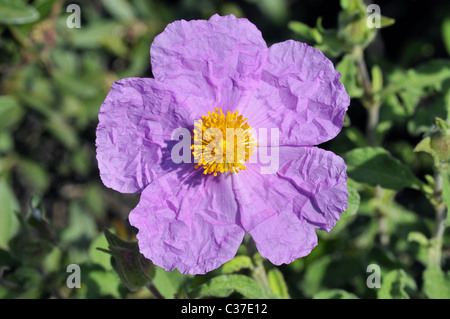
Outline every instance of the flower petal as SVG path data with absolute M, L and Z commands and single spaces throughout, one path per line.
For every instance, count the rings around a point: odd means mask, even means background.
M 128 78 L 113 83 L 110 91 L 101 107 L 99 115 L 99 122 L 96 133 L 97 158 L 102 181 L 106 186 L 125 193 L 139 192 L 159 175 L 168 172 L 161 165 L 166 154 L 171 150 L 166 150 L 168 141 L 170 141 L 173 129 L 180 127 L 186 127 L 189 122 L 189 116 L 177 100 L 173 92 L 164 85 L 152 79 L 134 78 Z
M 224 112 L 234 110 L 248 103 L 256 90 L 260 79 L 262 66 L 267 56 L 267 46 L 259 30 L 250 22 L 246 19 L 238 19 L 232 15 L 222 17 L 216 14 L 208 20 L 176 21 L 168 25 L 164 31 L 156 37 L 151 47 L 151 57 L 152 69 L 155 79 L 169 84 L 174 87 L 184 95 L 194 117 L 200 117 L 216 107 L 223 108 Z
M 253 239 L 261 256 L 270 260 L 273 264 L 278 265 L 290 263 L 296 259 L 308 255 L 317 244 L 317 236 L 313 226 L 305 221 L 298 218 L 293 214 L 281 212 L 274 212 L 271 217 L 264 220 L 249 232 Z
M 332 63 L 322 52 L 303 43 L 291 40 L 272 45 L 269 49 L 269 56 L 263 71 L 259 88 L 248 106 L 242 113 L 249 118 L 249 124 L 255 128 L 269 128 L 276 127 L 280 129 L 280 145 L 310 146 L 319 144 L 329 140 L 336 136 L 342 128 L 345 113 L 350 103 L 350 99 L 343 86 L 339 81 L 340 73 L 335 70 Z
M 130 214 L 129 219 L 131 224 L 139 229 L 137 236 L 141 253 L 157 265 L 167 270 L 172 270 L 176 267 L 181 273 L 198 274 L 203 274 L 216 268 L 234 257 L 245 233 L 243 229 L 235 223 L 238 209 L 231 187 L 231 181 L 229 176 L 220 175 L 215 177 L 203 175 L 201 171 L 196 172 L 189 182 L 182 182 L 176 173 L 169 173 L 151 183 L 142 193 L 140 202 Z
M 277 174 L 279 178 L 287 181 L 301 193 L 311 199 L 301 204 L 300 217 L 306 219 L 310 223 L 314 224 L 316 228 L 329 232 L 335 225 L 339 219 L 341 213 L 347 209 L 348 199 L 346 165 L 342 158 L 329 151 L 314 147 L 280 147 L 280 167 Z
M 247 165 L 247 169 L 233 176 L 233 187 L 240 209 L 240 216 L 239 221 L 244 229 L 251 235 L 261 256 L 268 259 L 274 264 L 279 265 L 283 263 L 289 263 L 298 258 L 308 255 L 317 244 L 317 237 L 313 225 L 298 217 L 297 213 L 300 209 L 296 201 L 300 200 L 307 201 L 307 197 L 299 193 L 289 182 L 279 179 L 276 174 L 261 175 L 256 165 Z
M 328 231 L 333 228 L 342 213 L 347 208 L 346 168 L 342 159 L 330 152 L 314 147 L 279 147 L 279 160 L 280 166 L 276 174 L 261 174 L 259 164 L 249 164 L 246 169 L 233 176 L 233 187 L 240 209 L 240 216 L 239 220 L 243 228 L 251 234 L 261 255 L 275 264 L 288 263 L 297 258 L 307 255 L 317 243 L 317 237 L 314 230 L 316 228 Z

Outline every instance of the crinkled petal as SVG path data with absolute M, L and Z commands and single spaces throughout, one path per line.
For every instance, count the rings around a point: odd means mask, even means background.
M 240 216 L 239 221 L 244 229 L 251 234 L 261 255 L 277 265 L 291 262 L 297 258 L 307 255 L 317 244 L 316 228 L 328 231 L 333 228 L 342 213 L 347 208 L 346 168 L 342 159 L 330 152 L 314 147 L 279 147 L 279 167 L 278 172 L 271 174 L 261 174 L 260 165 L 256 164 L 248 164 L 246 170 L 241 170 L 238 175 L 233 175 L 233 187 L 240 209 Z
M 344 87 L 339 81 L 340 73 L 335 70 L 332 63 L 322 52 L 303 43 L 291 40 L 272 45 L 269 49 L 269 56 L 263 71 L 259 88 L 248 106 L 242 113 L 249 118 L 249 124 L 255 128 L 278 128 L 280 132 L 280 145 L 305 146 L 317 145 L 331 139 L 337 135 L 342 128 L 345 113 L 351 100 Z
M 273 264 L 278 265 L 290 263 L 296 259 L 308 255 L 317 244 L 317 237 L 313 226 L 305 221 L 298 218 L 295 214 L 275 211 L 270 218 L 264 220 L 250 231 L 252 237 L 261 256 L 269 259 Z
M 329 151 L 314 147 L 280 147 L 280 166 L 277 174 L 279 178 L 287 181 L 301 193 L 307 196 L 309 200 L 303 202 L 299 202 L 301 209 L 299 212 L 299 217 L 305 219 L 310 223 L 314 224 L 316 228 L 329 232 L 335 225 L 339 219 L 341 213 L 347 209 L 348 201 L 347 179 L 346 166 L 342 158 Z
M 171 139 L 171 134 L 174 129 L 180 127 L 186 127 L 190 120 L 187 113 L 177 100 L 174 93 L 166 86 L 152 79 L 136 78 L 127 78 L 113 83 L 110 91 L 101 107 L 99 115 L 99 122 L 96 133 L 96 139 L 97 157 L 101 179 L 106 186 L 125 193 L 139 192 L 154 179 L 168 171 L 162 164 L 170 151 L 168 144 Z
M 259 30 L 248 19 L 238 19 L 232 15 L 222 17 L 216 14 L 208 20 L 176 21 L 168 25 L 164 31 L 156 37 L 151 47 L 151 55 L 152 71 L 155 78 L 174 87 L 186 97 L 186 101 L 194 117 L 200 117 L 216 107 L 223 108 L 224 112 L 231 111 L 249 103 L 249 101 L 258 87 L 262 68 L 267 56 L 267 46 Z
M 223 175 L 215 176 L 210 175 L 205 177 L 200 170 L 195 170 L 196 174 L 183 182 L 179 175 L 174 172 L 167 174 L 151 183 L 143 192 L 139 203 L 129 216 L 130 223 L 139 230 L 137 236 L 141 253 L 155 264 L 167 270 L 172 270 L 177 267 L 181 273 L 198 274 L 203 274 L 216 268 L 234 257 L 245 233 L 243 229 L 236 222 L 238 207 L 232 191 L 230 178 Z
M 317 244 L 317 237 L 313 225 L 298 217 L 299 208 L 296 199 L 308 200 L 305 196 L 299 193 L 289 182 L 279 179 L 276 174 L 264 175 L 260 174 L 256 165 L 247 165 L 247 169 L 233 176 L 233 187 L 240 209 L 240 217 L 239 221 L 244 229 L 251 235 L 261 256 L 270 260 L 273 264 L 278 265 L 285 263 L 289 263 L 298 258 L 308 255 Z

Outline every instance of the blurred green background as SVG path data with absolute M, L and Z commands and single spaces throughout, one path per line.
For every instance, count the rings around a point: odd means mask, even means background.
M 429 183 L 436 170 L 431 155 L 412 151 L 426 133 L 431 130 L 436 117 L 447 118 L 449 107 L 450 1 L 378 1 L 382 15 L 396 20 L 394 24 L 370 32 L 356 24 L 351 6 L 359 1 L 273 0 L 221 1 L 193 0 L 166 1 L 150 0 L 115 0 L 73 1 L 47 0 L 0 0 L 0 298 L 126 298 L 155 297 L 155 287 L 165 298 L 197 296 L 191 292 L 219 276 L 230 274 L 258 279 L 257 265 L 262 266 L 270 294 L 255 294 L 250 297 L 270 296 L 300 298 L 395 298 L 450 297 L 448 276 L 450 249 L 448 231 L 442 241 L 440 269 L 428 272 L 436 210 L 423 188 L 414 186 L 408 179 Z M 366 170 L 351 174 L 350 208 L 329 235 L 320 231 L 318 245 L 310 255 L 291 264 L 275 267 L 265 261 L 247 259 L 244 245 L 238 252 L 240 261 L 203 276 L 186 276 L 156 268 L 150 289 L 127 289 L 126 278 L 118 276 L 110 262 L 110 255 L 96 248 L 109 249 L 102 229 L 108 228 L 123 240 L 133 240 L 134 234 L 127 222 L 127 215 L 139 201 L 139 195 L 118 193 L 105 187 L 100 180 L 95 155 L 95 130 L 100 106 L 114 81 L 127 77 L 152 77 L 149 50 L 154 37 L 174 20 L 207 19 L 215 13 L 246 17 L 260 29 L 268 45 L 293 38 L 321 48 L 343 75 L 342 80 L 352 98 L 345 126 L 337 138 L 321 146 L 335 152 L 357 166 L 358 158 L 352 150 L 378 146 L 377 153 L 390 154 L 386 161 L 368 169 L 375 172 L 386 164 L 392 172 L 406 172 L 405 184 L 378 188 L 372 180 L 365 180 Z M 364 51 L 364 59 L 374 84 L 378 78 L 380 94 L 373 88 L 371 99 L 365 99 L 354 48 Z M 381 267 L 383 288 L 371 289 L 366 286 L 367 266 L 374 263 Z M 73 263 L 82 265 L 81 289 L 68 289 L 66 267 Z M 380 105 L 374 138 L 367 136 L 369 101 Z M 69 4 L 78 4 L 81 9 L 81 28 L 68 29 L 66 22 L 72 12 L 65 12 Z M 245 290 L 231 286 L 228 295 L 246 296 Z

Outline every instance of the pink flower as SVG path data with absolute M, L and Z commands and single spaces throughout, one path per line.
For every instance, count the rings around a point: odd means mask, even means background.
M 252 236 L 261 255 L 277 265 L 290 262 L 309 253 L 317 244 L 316 228 L 330 232 L 347 206 L 346 169 L 344 161 L 333 153 L 314 146 L 332 139 L 340 132 L 350 100 L 331 62 L 319 51 L 305 44 L 290 40 L 275 44 L 268 48 L 258 29 L 246 19 L 238 19 L 231 15 L 223 17 L 215 15 L 208 20 L 174 21 L 156 38 L 151 47 L 151 60 L 154 79 L 128 78 L 114 83 L 101 108 L 97 133 L 97 156 L 101 177 L 105 185 L 121 192 L 141 192 L 140 202 L 130 214 L 129 220 L 139 231 L 137 236 L 141 253 L 157 265 L 171 271 L 176 267 L 183 273 L 197 274 L 211 271 L 234 257 L 246 231 Z M 203 157 L 199 163 L 174 163 L 171 157 L 172 133 L 177 128 L 187 128 L 195 136 L 194 121 L 198 131 L 207 127 L 231 127 L 279 129 L 279 146 L 271 145 L 279 154 L 279 169 L 273 174 L 260 174 L 261 162 L 252 163 L 247 155 L 237 164 L 220 164 Z M 246 152 L 258 151 L 259 146 L 246 140 Z M 194 150 L 193 158 L 201 158 Z

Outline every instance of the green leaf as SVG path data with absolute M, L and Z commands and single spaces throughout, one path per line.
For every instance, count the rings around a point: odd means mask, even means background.
M 4 178 L 0 177 L 0 248 L 7 249 L 8 245 L 8 241 L 16 234 L 19 227 L 19 221 L 17 220 L 16 213 L 19 212 L 19 205 L 15 196 L 10 187 Z
M 372 68 L 371 72 L 372 80 L 372 90 L 375 94 L 381 91 L 383 87 L 383 77 L 381 69 L 378 65 L 374 65 Z
M 84 199 L 88 208 L 97 216 L 104 216 L 105 212 L 106 212 L 104 199 L 103 192 L 103 188 L 97 183 L 90 183 L 86 185 L 86 188 L 85 195 Z
M 68 149 L 72 149 L 76 148 L 79 142 L 78 138 L 79 138 L 76 132 L 75 128 L 68 124 L 67 120 L 62 116 L 58 113 L 51 113 L 48 120 L 44 123 L 47 130 Z
M 258 284 L 255 280 L 246 276 L 237 274 L 233 274 L 231 275 L 223 275 L 215 277 L 210 280 L 206 283 L 197 288 L 194 293 L 197 298 L 205 297 L 209 296 L 220 297 L 226 297 L 230 296 L 234 291 L 242 295 L 246 298 L 254 299 L 258 299 L 267 298 L 268 296 Z
M 445 274 L 439 266 L 440 265 L 433 264 L 427 267 L 423 273 L 423 290 L 427 297 L 433 299 L 450 299 L 450 273 Z
M 61 265 L 62 255 L 63 255 L 62 251 L 59 247 L 53 246 L 51 251 L 46 255 L 42 262 L 43 268 L 44 268 L 46 272 L 50 273 L 51 272 L 57 272 L 61 269 Z
M 317 293 L 322 289 L 323 282 L 325 275 L 329 270 L 330 265 L 332 261 L 330 255 L 324 255 L 319 258 L 314 260 L 306 266 L 306 270 L 304 274 L 304 279 L 301 284 L 301 288 L 306 296 L 311 297 Z
M 237 272 L 243 269 L 253 269 L 253 265 L 252 261 L 250 257 L 245 255 L 240 255 L 227 262 L 222 266 L 221 270 L 223 274 L 228 274 Z
M 24 112 L 22 108 L 18 103 L 16 99 L 11 96 L 7 95 L 5 96 L 0 96 L 0 131 L 3 130 L 9 129 L 20 121 Z
M 289 22 L 288 27 L 290 29 L 295 33 L 299 35 L 308 41 L 313 41 L 317 43 L 321 43 L 323 39 L 321 33 L 315 28 L 310 27 L 307 25 L 301 22 L 297 21 L 293 21 Z
M 176 298 L 176 295 L 189 275 L 185 275 L 181 274 L 178 270 L 169 271 L 165 271 L 165 270 L 159 267 L 155 267 L 156 272 L 152 282 L 157 289 L 165 298 L 172 299 Z
M 12 255 L 19 260 L 25 265 L 34 266 L 41 265 L 45 256 L 53 250 L 55 241 L 54 233 L 47 221 L 40 216 L 40 211 L 36 209 L 33 213 L 26 217 L 20 213 L 16 214 L 17 217 L 20 223 L 20 230 L 9 242 L 9 247 Z
M 89 248 L 89 253 L 90 259 L 92 262 L 101 266 L 106 270 L 112 270 L 111 257 L 111 255 L 101 250 L 107 250 L 108 248 L 108 243 L 103 233 L 101 233 L 93 240 Z
M 359 299 L 357 296 L 344 290 L 340 289 L 331 289 L 329 290 L 324 290 L 317 293 L 312 297 L 315 299 Z
M 341 217 L 346 217 L 351 216 L 356 214 L 358 210 L 360 202 L 360 196 L 356 188 L 351 185 L 351 184 L 347 183 L 347 189 L 349 193 L 348 200 L 348 205 L 346 210 L 342 213 Z
M 80 98 L 90 98 L 98 94 L 97 88 L 89 83 L 72 74 L 68 74 L 60 72 L 54 72 L 52 75 L 55 83 L 60 90 L 66 93 L 71 94 Z
M 416 242 L 420 245 L 424 247 L 426 247 L 429 245 L 429 241 L 427 237 L 422 233 L 415 231 L 409 232 L 407 240 L 411 242 Z
M 358 128 L 350 126 L 342 132 L 345 137 L 353 144 L 352 148 L 357 147 L 364 147 L 369 146 L 365 137 Z
M 415 254 L 415 259 L 420 262 L 425 266 L 429 264 L 430 256 L 429 250 L 430 248 L 430 241 L 424 234 L 419 232 L 414 231 L 407 234 L 407 241 L 410 242 L 416 242 L 418 245 L 417 250 Z
M 14 25 L 30 23 L 38 20 L 40 16 L 38 11 L 34 8 L 26 5 L 18 1 L 0 0 L 0 24 L 12 24 Z
M 80 29 L 73 29 L 67 30 L 67 37 L 71 40 L 71 44 L 77 48 L 84 49 L 91 49 L 104 48 L 116 55 L 122 57 L 126 55 L 128 48 L 123 39 L 126 32 L 125 26 L 115 21 L 102 20 L 101 24 L 96 22 Z
M 424 63 L 414 69 L 410 69 L 405 72 L 396 71 L 391 74 L 388 79 L 389 85 L 384 88 L 383 93 L 385 95 L 396 93 L 401 91 L 410 92 L 413 90 L 418 90 L 429 87 L 439 91 L 442 87 L 444 81 L 450 78 L 450 60 L 435 59 Z
M 14 145 L 14 141 L 11 133 L 7 131 L 0 131 L 0 153 L 7 153 L 9 152 L 13 149 Z M 0 171 L 2 170 L 0 167 Z M 1 164 L 0 166 L 1 168 Z
M 356 11 L 360 11 L 365 10 L 365 6 L 363 2 L 360 0 L 341 0 L 340 2 L 341 8 L 348 12 Z
M 313 47 L 323 52 L 326 56 L 331 57 L 337 57 L 341 55 L 344 51 L 345 47 L 345 45 L 340 38 L 339 38 L 336 30 L 326 30 L 325 34 L 323 34 L 323 39 L 322 43 L 318 44 L 317 44 Z
M 426 131 L 427 127 L 431 123 L 433 118 L 437 116 L 445 118 L 448 114 L 450 107 L 450 94 L 448 93 L 450 85 L 450 60 L 434 59 L 406 72 L 396 70 L 389 75 L 387 81 L 388 83 L 381 92 L 381 100 L 387 106 L 384 111 L 380 116 L 390 120 L 414 116 L 408 124 L 409 131 L 413 134 L 417 134 Z M 442 92 L 438 95 L 433 97 L 433 92 Z M 427 96 L 426 101 L 423 96 Z
M 82 286 L 81 292 L 82 290 L 87 289 L 85 298 L 93 299 L 98 298 L 103 298 L 107 297 L 120 298 L 121 296 L 120 290 L 121 284 L 120 280 L 117 275 L 114 271 L 106 271 L 98 265 L 83 264 L 85 265 L 81 265 L 81 272 L 82 278 L 81 282 Z
M 22 265 L 15 270 L 8 278 L 8 281 L 18 283 L 20 288 L 19 289 L 15 288 L 17 294 L 15 298 L 24 299 L 38 299 L 42 297 L 40 289 L 43 285 L 43 277 L 37 268 L 38 267 L 31 267 Z
M 39 1 L 34 1 L 33 5 L 39 13 L 40 15 L 40 20 L 42 20 L 50 14 L 54 4 L 57 0 L 37 0 Z
M 443 21 L 442 26 L 442 37 L 448 54 L 450 55 L 450 17 L 448 17 Z
M 354 58 L 350 54 L 346 54 L 342 59 L 336 66 L 336 70 L 341 73 L 340 83 L 344 84 L 346 90 L 350 97 L 355 98 L 361 97 L 363 94 L 363 89 L 359 86 L 357 82 L 358 72 L 355 62 Z
M 378 292 L 378 299 L 408 299 L 410 298 L 408 294 L 405 289 L 410 285 L 410 281 L 406 273 L 402 268 L 397 270 L 393 270 L 384 276 L 383 277 L 381 286 Z
M 126 21 L 133 20 L 135 17 L 132 7 L 126 0 L 102 0 L 101 2 L 106 9 L 111 15 L 119 20 Z
M 97 227 L 94 220 L 92 215 L 87 212 L 78 202 L 71 202 L 69 209 L 69 216 L 68 225 L 61 234 L 61 239 L 62 243 L 74 245 L 76 242 L 80 242 L 88 240 L 92 240 L 98 234 Z M 74 248 L 72 245 L 72 249 Z
M 99 296 L 97 297 L 110 296 L 108 295 L 118 298 L 120 297 L 120 290 L 119 292 L 120 284 L 120 280 L 114 272 L 108 272 L 100 270 L 90 271 L 87 276 L 92 280 L 97 283 L 99 288 L 98 292 Z
M 287 16 L 289 15 L 288 2 L 287 0 L 257 0 L 256 4 L 261 12 L 267 17 L 275 23 L 281 23 L 285 21 Z
M 392 156 L 389 152 L 382 148 L 378 147 L 365 147 L 352 150 L 344 154 L 344 158 L 347 165 L 348 176 L 358 182 L 367 184 L 373 186 L 379 185 L 384 188 L 398 190 L 409 187 L 418 189 L 422 182 L 416 178 L 409 169 L 408 167 Z
M 31 160 L 25 159 L 19 160 L 19 170 L 24 179 L 28 181 L 29 185 L 32 186 L 33 191 L 37 193 L 41 194 L 46 191 L 50 184 L 48 173 L 43 165 L 37 162 Z
M 383 28 L 388 27 L 394 24 L 395 24 L 395 19 L 383 16 L 381 16 L 380 19 L 380 28 Z
M 267 274 L 269 285 L 272 292 L 277 295 L 284 299 L 289 299 L 290 297 L 288 290 L 287 285 L 281 272 L 278 268 L 274 268 L 270 270 L 269 270 Z
M 450 113 L 450 80 L 444 82 L 442 86 L 442 91 L 438 93 L 426 98 L 423 103 L 419 103 L 415 113 L 409 120 L 407 124 L 408 131 L 413 135 L 418 135 L 422 133 L 428 133 L 433 126 L 435 122 L 436 118 L 446 119 Z
M 427 136 L 418 143 L 414 149 L 415 152 L 425 152 L 431 155 L 435 160 L 436 162 L 437 155 L 431 146 L 431 137 L 429 136 Z

